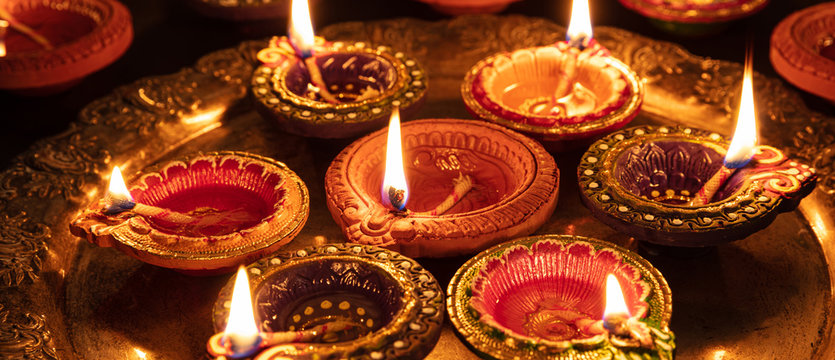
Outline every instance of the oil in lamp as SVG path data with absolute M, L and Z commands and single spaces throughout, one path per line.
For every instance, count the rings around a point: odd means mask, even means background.
M 594 138 L 623 127 L 636 116 L 643 99 L 643 85 L 638 76 L 628 66 L 611 56 L 609 52 L 593 39 L 588 4 L 586 0 L 575 0 L 572 7 L 572 16 L 565 40 L 550 45 L 499 53 L 480 61 L 466 74 L 461 91 L 466 106 L 474 116 L 514 129 L 541 141 L 549 150 L 558 151 L 587 146 Z
M 448 311 L 451 321 L 463 339 L 479 352 L 498 359 L 534 358 L 575 359 L 597 359 L 644 358 L 672 359 L 675 346 L 674 335 L 667 328 L 672 314 L 670 290 L 662 275 L 645 260 L 632 252 L 600 240 L 569 235 L 540 235 L 510 241 L 484 251 L 465 263 L 454 275 L 448 288 Z
M 776 148 L 765 145 L 757 145 L 756 116 L 754 109 L 750 55 L 746 63 L 740 109 L 733 141 L 729 144 L 721 135 L 709 131 L 684 127 L 642 126 L 618 131 L 592 144 L 584 155 L 578 167 L 578 178 L 583 202 L 598 219 L 612 227 L 646 242 L 664 246 L 697 247 L 711 246 L 744 238 L 770 224 L 778 213 L 794 210 L 799 202 L 815 188 L 817 175 L 815 169 L 789 158 Z
M 134 181 L 129 191 L 118 168 L 114 166 L 108 191 L 103 197 L 78 214 L 70 224 L 70 230 L 75 235 L 103 247 L 113 247 L 144 262 L 191 274 L 200 275 L 228 272 L 240 264 L 247 263 L 273 252 L 293 239 L 305 223 L 309 213 L 309 195 L 303 181 L 283 163 L 257 155 L 240 152 L 220 152 L 193 155 L 151 167 Z
M 252 79 L 252 88 L 258 111 L 267 119 L 275 120 L 284 131 L 304 136 L 323 138 L 346 138 L 361 135 L 384 126 L 387 114 L 395 107 L 400 107 L 406 115 L 415 112 L 423 102 L 427 84 L 425 73 L 416 60 L 403 53 L 384 46 L 377 46 L 364 42 L 329 42 L 314 36 L 307 0 L 293 0 L 292 5 L 292 16 L 287 37 L 275 37 L 256 55 L 262 65 L 255 70 Z
M 479 121 L 450 119 L 423 119 L 404 123 L 401 130 L 398 113 L 393 111 L 389 128 L 378 131 L 356 141 L 341 152 L 330 165 L 325 177 L 328 208 L 349 242 L 381 246 L 415 257 L 444 257 L 472 253 L 512 237 L 530 234 L 543 224 L 554 210 L 558 193 L 558 170 L 552 157 L 537 142 L 503 127 Z

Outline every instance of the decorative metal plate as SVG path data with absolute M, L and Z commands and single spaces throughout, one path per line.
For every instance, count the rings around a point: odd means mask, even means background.
M 253 152 L 285 162 L 310 186 L 311 212 L 308 224 L 286 249 L 300 249 L 315 243 L 343 241 L 343 236 L 326 209 L 322 179 L 330 161 L 348 142 L 310 139 L 284 134 L 255 113 L 245 91 L 256 62 L 255 53 L 267 42 L 247 41 L 235 48 L 212 52 L 179 73 L 137 80 L 88 105 L 67 132 L 40 142 L 22 155 L 0 177 L 0 358 L 192 359 L 205 357 L 205 342 L 212 334 L 211 307 L 227 277 L 194 278 L 139 262 L 111 249 L 98 248 L 69 235 L 68 223 L 78 211 L 99 197 L 106 185 L 102 178 L 113 165 L 123 165 L 131 173 L 157 162 L 200 151 L 233 150 Z M 670 327 L 676 333 L 678 359 L 731 358 L 835 358 L 835 339 L 832 335 L 833 292 L 835 237 L 835 120 L 809 111 L 780 80 L 754 76 L 762 142 L 778 148 L 819 170 L 819 188 L 803 201 L 797 211 L 780 215 L 766 230 L 693 259 L 646 257 L 670 282 L 676 311 Z M 545 20 L 523 17 L 469 16 L 434 23 L 410 19 L 337 24 L 320 33 L 329 40 L 364 40 L 394 46 L 418 59 L 430 73 L 432 88 L 419 118 L 468 117 L 458 91 L 465 72 L 480 59 L 498 51 L 547 44 L 563 38 L 564 28 Z M 738 102 L 742 65 L 692 56 L 676 45 L 656 41 L 617 29 L 600 27 L 595 29 L 599 41 L 646 80 L 646 97 L 635 124 L 685 125 L 730 134 L 733 104 Z M 537 233 L 574 234 L 598 238 L 634 249 L 635 242 L 596 221 L 580 202 L 573 175 L 580 153 L 560 154 L 559 163 L 564 179 L 556 212 Z M 475 357 L 446 325 L 430 359 L 471 359 Z M 444 284 L 466 258 L 418 261 Z

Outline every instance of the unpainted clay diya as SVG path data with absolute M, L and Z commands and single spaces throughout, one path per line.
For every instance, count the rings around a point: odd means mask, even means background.
M 256 69 L 252 79 L 252 91 L 256 101 L 257 110 L 267 119 L 275 119 L 283 131 L 304 136 L 322 138 L 348 138 L 364 134 L 383 127 L 394 107 L 399 107 L 406 115 L 415 112 L 423 102 L 427 86 L 427 79 L 424 71 L 416 60 L 387 46 L 377 46 L 364 42 L 327 42 L 318 37 L 312 49 L 312 61 L 304 61 L 297 56 L 298 52 L 286 37 L 274 37 L 266 48 L 258 52 L 258 58 L 263 64 Z M 310 76 L 312 70 L 324 85 L 317 86 L 318 81 Z M 320 91 L 320 87 L 325 87 L 328 91 Z
M 0 3 L 0 88 L 30 95 L 44 95 L 64 90 L 74 85 L 88 75 L 101 69 L 118 59 L 127 49 L 133 38 L 132 20 L 129 11 L 116 0 L 80 0 L 71 2 L 52 0 L 9 0 Z
M 625 249 L 596 239 L 564 235 L 543 235 L 519 239 L 499 245 L 484 251 L 468 261 L 453 276 L 447 291 L 447 310 L 451 321 L 463 339 L 483 357 L 493 359 L 672 359 L 675 347 L 674 338 L 668 327 L 672 313 L 671 292 L 663 276 L 648 261 Z M 621 286 L 612 292 L 606 279 L 611 274 Z M 623 326 L 629 328 L 628 333 L 620 332 Z
M 443 321 L 443 292 L 432 274 L 415 261 L 397 253 L 377 247 L 352 244 L 332 244 L 281 254 L 260 260 L 247 268 L 255 306 L 254 314 L 260 335 L 264 340 L 254 360 L 347 358 L 366 359 L 422 359 L 431 351 L 438 339 Z M 223 353 L 222 337 L 232 304 L 233 281 L 231 279 L 221 292 L 213 308 L 214 329 L 218 334 L 209 341 L 210 352 Z
M 501 126 L 474 120 L 440 119 L 408 121 L 402 125 L 403 164 L 410 194 L 400 210 L 392 209 L 386 205 L 382 193 L 387 145 L 387 134 L 385 129 L 359 139 L 343 150 L 330 165 L 325 177 L 328 208 L 350 242 L 383 246 L 412 257 L 443 257 L 474 253 L 489 246 L 511 238 L 530 234 L 543 224 L 555 209 L 559 185 L 559 173 L 553 158 L 535 141 Z
M 436 10 L 444 14 L 456 16 L 470 14 L 497 13 L 503 11 L 510 4 L 520 0 L 418 0 L 429 5 Z
M 675 34 L 689 36 L 701 36 L 716 33 L 724 29 L 727 25 L 731 21 L 752 15 L 762 9 L 768 4 L 768 0 L 619 0 L 622 5 L 650 19 L 653 24 L 661 29 Z
M 771 39 L 770 56 L 771 62 L 777 72 L 788 81 L 794 85 L 806 91 L 835 103 L 835 2 L 828 2 L 804 9 L 792 14 L 780 22 L 773 32 Z
M 817 176 L 815 169 L 789 158 L 776 148 L 762 145 L 756 147 L 753 158 L 746 166 L 736 170 L 704 205 L 694 205 L 690 202 L 698 195 L 700 190 L 723 166 L 723 161 L 729 145 L 728 141 L 717 133 L 689 128 L 643 126 L 621 130 L 594 143 L 583 156 L 578 167 L 578 177 L 582 200 L 597 218 L 608 225 L 637 239 L 661 245 L 690 247 L 711 246 L 744 238 L 770 224 L 779 213 L 793 210 L 815 187 Z
M 541 141 L 550 150 L 564 150 L 585 146 L 594 138 L 620 128 L 632 120 L 637 114 L 643 100 L 643 85 L 638 76 L 629 67 L 612 56 L 607 50 L 591 39 L 587 46 L 581 49 L 562 41 L 552 45 L 524 49 L 496 54 L 480 61 L 467 73 L 461 90 L 464 101 L 470 112 L 477 117 L 514 129 Z
M 72 233 L 102 247 L 113 247 L 144 262 L 196 275 L 206 275 L 232 271 L 238 264 L 246 264 L 273 252 L 293 239 L 306 222 L 309 212 L 309 197 L 307 189 L 299 177 L 282 163 L 265 157 L 241 152 L 220 152 L 192 156 L 153 167 L 132 182 L 129 192 L 123 184 L 121 191 L 117 182 L 111 182 L 111 188 L 105 196 L 80 213 L 69 226 Z

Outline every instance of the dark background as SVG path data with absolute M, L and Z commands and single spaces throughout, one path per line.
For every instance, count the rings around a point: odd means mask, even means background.
M 12 159 L 37 140 L 62 132 L 85 105 L 120 85 L 129 83 L 141 77 L 171 73 L 190 65 L 200 56 L 215 50 L 233 46 L 244 40 L 262 38 L 276 34 L 285 34 L 286 20 L 263 21 L 252 23 L 238 23 L 202 17 L 186 5 L 184 0 L 123 0 L 133 15 L 135 37 L 131 46 L 124 56 L 108 67 L 88 77 L 69 91 L 47 97 L 26 97 L 0 92 L 0 166 L 7 167 Z M 755 48 L 754 66 L 757 71 L 770 76 L 777 76 L 768 59 L 769 40 L 772 31 L 779 21 L 793 12 L 825 1 L 797 0 L 774 0 L 762 11 L 750 17 L 736 22 L 721 34 L 700 38 L 685 38 L 667 34 L 653 27 L 645 18 L 625 8 L 616 0 L 590 0 L 593 24 L 618 27 L 656 39 L 678 43 L 696 55 L 739 62 L 743 62 L 746 40 L 752 37 Z M 438 20 L 447 18 L 425 4 L 412 0 L 318 0 L 311 9 L 314 26 L 320 28 L 338 22 L 371 20 L 398 17 L 412 17 L 429 20 Z M 503 13 L 544 17 L 567 26 L 571 4 L 571 0 L 523 0 L 512 4 Z M 802 93 L 804 101 L 812 109 L 829 115 L 833 115 L 833 106 L 813 96 Z

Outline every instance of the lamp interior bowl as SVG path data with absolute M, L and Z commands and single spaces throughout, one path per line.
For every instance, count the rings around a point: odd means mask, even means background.
M 96 13 L 95 9 L 82 6 L 75 6 L 59 7 L 49 1 L 35 2 L 19 1 L 12 2 L 12 6 L 6 9 L 19 22 L 36 29 L 37 33 L 47 39 L 53 47 L 58 47 L 64 44 L 72 42 L 90 33 L 99 25 L 100 15 Z M 43 46 L 31 37 L 11 26 L 7 31 L 6 38 L 6 46 L 9 54 L 24 53 L 44 50 Z
M 254 292 L 257 307 L 256 316 L 260 321 L 262 329 L 268 331 L 301 331 L 336 320 L 346 321 L 355 326 L 330 337 L 325 337 L 325 342 L 340 342 L 353 340 L 386 326 L 394 319 L 403 306 L 404 288 L 390 274 L 380 267 L 363 261 L 332 259 L 318 259 L 294 265 L 270 275 Z
M 156 172 L 142 177 L 138 185 L 131 188 L 131 194 L 138 203 L 154 206 L 190 215 L 198 219 L 200 223 L 187 225 L 171 223 L 160 217 L 147 217 L 152 225 L 161 232 L 197 236 L 214 236 L 225 235 L 251 227 L 261 222 L 280 208 L 285 199 L 284 179 L 282 175 L 272 171 L 264 164 L 248 162 L 232 157 L 203 157 L 189 163 L 176 162 Z
M 613 274 L 618 278 L 628 307 L 632 315 L 642 317 L 646 314 L 648 306 L 645 300 L 649 293 L 649 285 L 640 279 L 639 270 L 623 261 L 618 253 L 610 249 L 595 250 L 591 244 L 583 243 L 563 245 L 558 242 L 542 241 L 529 247 L 519 246 L 509 249 L 499 257 L 488 260 L 473 280 L 473 295 L 470 303 L 486 323 L 526 338 L 541 339 L 551 341 L 567 341 L 585 339 L 597 335 L 589 324 L 603 318 L 606 300 L 605 283 L 608 274 Z
M 349 53 L 336 52 L 313 57 L 327 86 L 329 91 L 341 101 L 347 103 L 369 99 L 378 98 L 388 90 L 394 87 L 397 79 L 397 71 L 394 65 L 386 58 L 368 53 L 349 52 Z M 286 86 L 295 95 L 322 101 L 316 93 L 308 87 L 312 85 L 309 72 L 304 62 L 298 60 L 286 70 Z M 369 90 L 376 91 L 376 95 L 365 95 Z
M 471 146 L 479 141 L 500 141 L 501 137 L 491 139 L 472 137 L 468 138 L 467 128 L 480 128 L 463 122 L 458 128 L 448 125 L 441 128 L 410 126 L 406 122 L 403 127 L 404 149 L 404 167 L 409 192 L 406 208 L 416 212 L 430 211 L 453 193 L 454 181 L 461 173 L 470 176 L 473 181 L 473 188 L 445 214 L 467 213 L 493 205 L 522 190 L 524 178 L 531 178 L 530 169 L 536 169 L 533 156 L 524 156 L 531 153 L 521 142 L 509 141 L 481 146 Z M 364 174 L 359 187 L 371 199 L 380 199 L 385 169 L 385 152 L 380 150 L 385 148 L 385 136 L 380 136 L 364 145 L 369 151 L 356 163 L 357 172 Z M 496 146 L 505 146 L 507 151 L 495 152 Z M 444 138 L 457 140 L 443 141 Z
M 724 155 L 714 148 L 696 142 L 676 140 L 663 141 L 651 141 L 630 147 L 619 154 L 615 160 L 613 172 L 614 178 L 625 190 L 638 197 L 670 205 L 685 205 L 723 165 Z M 724 199 L 732 195 L 742 184 L 742 179 L 734 175 L 714 195 L 712 202 Z

